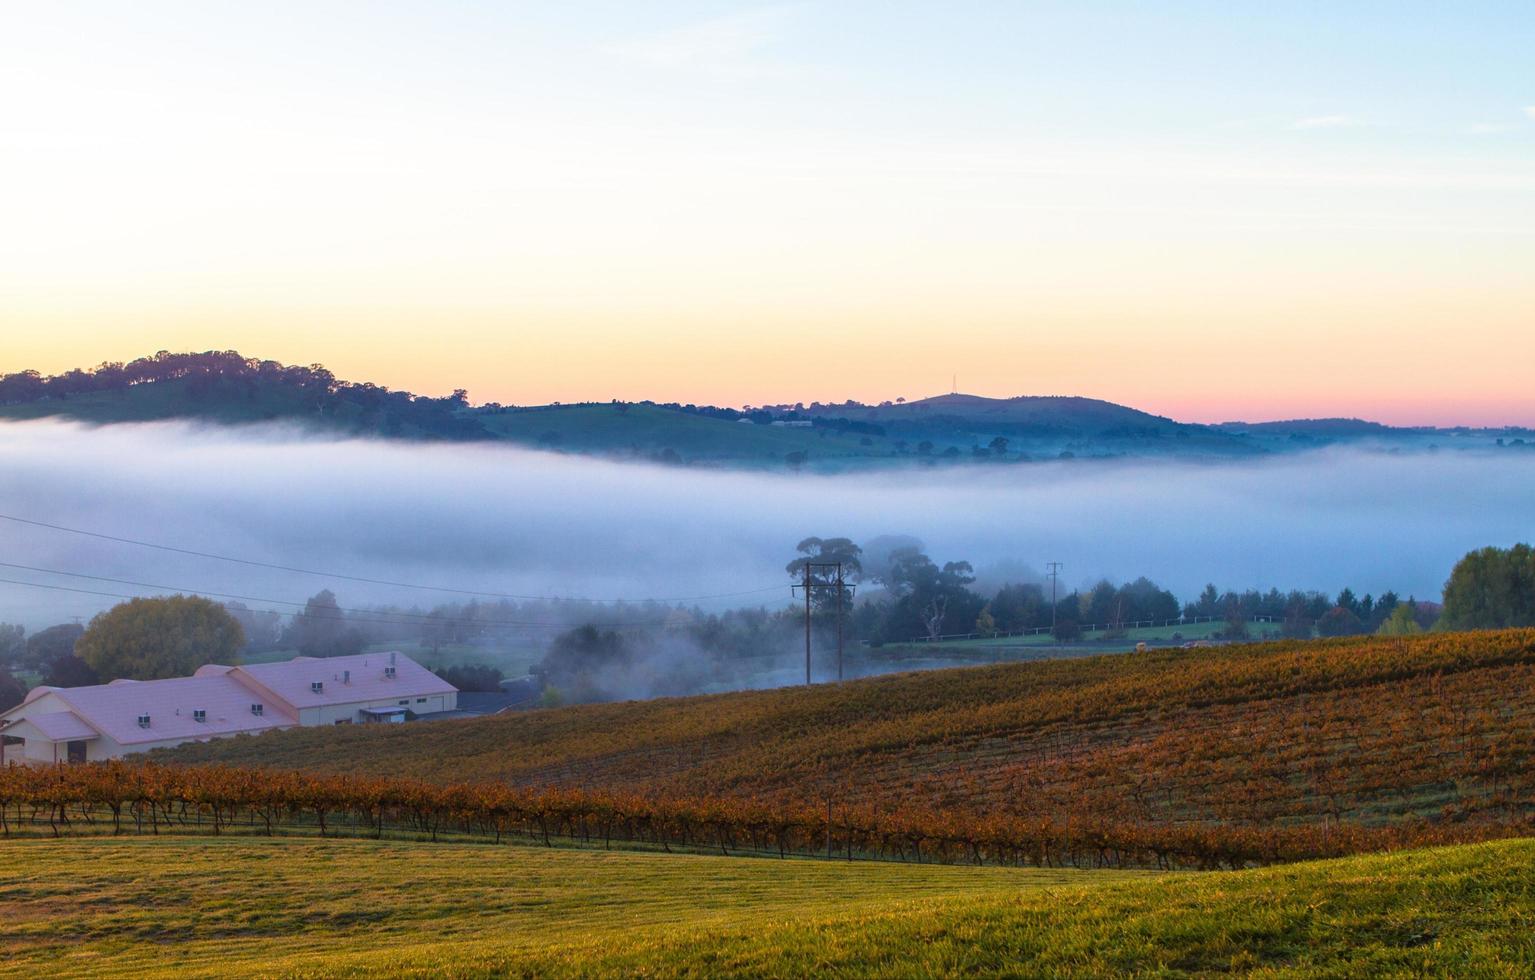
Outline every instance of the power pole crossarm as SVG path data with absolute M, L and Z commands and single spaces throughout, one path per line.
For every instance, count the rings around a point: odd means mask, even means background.
M 1063 564 L 1057 561 L 1046 562 L 1052 585 L 1051 625 L 1052 635 L 1056 633 L 1057 601 L 1057 585 L 1059 572 Z

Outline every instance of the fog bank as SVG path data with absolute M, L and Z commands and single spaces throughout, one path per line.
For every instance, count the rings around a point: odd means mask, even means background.
M 968 559 L 982 572 L 999 564 L 1016 576 L 1058 559 L 1067 585 L 1148 575 L 1187 601 L 1207 580 L 1229 587 L 1385 590 L 1436 598 L 1454 560 L 1473 547 L 1530 539 L 1535 496 L 1535 453 L 1393 455 L 1325 452 L 1243 463 L 1073 462 L 973 466 L 869 475 L 756 474 L 617 463 L 482 444 L 433 444 L 329 439 L 278 427 L 235 429 L 169 423 L 93 428 L 57 421 L 0 424 L 0 513 L 190 549 L 371 578 L 510 594 L 678 599 L 742 591 L 752 594 L 699 601 L 707 608 L 789 601 L 784 565 L 802 536 L 915 534 L 937 561 Z M 354 583 L 174 554 L 0 521 L 0 561 L 191 589 L 296 601 L 329 586 L 350 606 L 387 602 L 424 605 L 469 597 Z M 0 619 L 36 628 L 111 606 L 115 598 L 0 584 Z M 153 590 L 0 567 L 0 577 L 105 592 L 153 594 Z

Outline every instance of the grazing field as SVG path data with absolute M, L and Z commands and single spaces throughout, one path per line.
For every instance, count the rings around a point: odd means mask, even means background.
M 1526 839 L 1229 873 L 1158 875 L 725 858 L 390 842 L 179 839 L 1 842 L 0 976 L 248 976 L 795 975 L 828 971 L 845 975 L 942 975 L 971 972 L 1067 975 L 1404 974 L 1523 976 L 1535 969 L 1535 942 L 1527 924 L 1535 913 L 1535 843 Z
M 783 465 L 786 454 L 804 451 L 809 457 L 888 456 L 896 453 L 891 443 L 881 436 L 870 436 L 833 430 L 749 424 L 644 404 L 617 403 L 556 406 L 476 416 L 485 429 L 496 436 L 521 443 L 580 452 L 651 454 L 671 448 L 682 459 L 728 460 Z
M 1217 639 L 1229 626 L 1223 619 L 1209 622 L 1188 623 L 1166 626 L 1128 628 L 1113 635 L 1107 630 L 1085 630 L 1080 638 L 1063 649 L 1069 650 L 1079 646 L 1101 645 L 1122 650 L 1139 642 L 1168 644 Z M 1024 635 L 987 637 L 885 645 L 880 651 L 896 648 L 949 655 L 1004 653 L 1013 648 L 1060 647 L 1060 641 L 1047 631 Z M 1276 624 L 1254 620 L 1246 625 L 1251 639 L 1261 639 L 1267 630 L 1277 637 L 1279 628 Z
M 1194 823 L 1225 828 L 1327 827 L 1486 827 L 1488 837 L 1528 832 L 1535 809 L 1535 775 L 1528 763 L 1535 740 L 1535 630 L 1231 646 L 914 673 L 812 687 L 536 711 L 510 716 L 419 725 L 300 730 L 182 747 L 161 759 L 383 776 L 402 775 L 444 783 L 485 781 L 698 798 L 717 797 L 800 806 L 849 801 L 894 812 L 952 813 L 1168 827 Z

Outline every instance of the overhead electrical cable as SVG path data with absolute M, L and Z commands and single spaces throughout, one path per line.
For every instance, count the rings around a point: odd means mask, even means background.
M 209 597 L 304 607 L 306 603 L 148 584 L 126 580 L 44 569 L 1 562 L 0 567 L 16 568 L 136 586 L 141 588 Z M 366 622 L 387 625 L 422 626 L 433 622 L 431 614 L 335 607 L 336 612 L 345 614 L 345 623 Z M 0 583 L 56 591 L 128 600 L 146 597 L 142 595 L 109 592 L 0 577 Z M 574 622 L 546 622 L 469 619 L 464 621 L 467 625 L 485 627 L 570 629 L 582 624 Z M 600 622 L 592 624 L 603 628 L 620 628 L 629 629 L 662 628 L 665 623 L 651 622 L 619 623 Z M 293 612 L 255 608 L 252 612 L 265 612 L 277 615 L 298 615 Z M 449 624 L 455 620 L 445 619 Z
M 430 591 L 470 596 L 520 600 L 534 600 L 554 602 L 587 602 L 598 603 L 691 602 L 756 595 L 779 590 L 782 585 L 768 586 L 748 590 L 702 595 L 666 597 L 608 598 L 515 594 L 379 579 L 287 565 L 189 549 L 4 514 L 0 514 L 0 520 L 193 557 L 223 561 L 254 567 L 382 586 Z

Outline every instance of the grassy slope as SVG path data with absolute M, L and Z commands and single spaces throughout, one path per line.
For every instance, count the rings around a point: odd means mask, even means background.
M 635 448 L 646 454 L 670 447 L 685 459 L 704 458 L 782 461 L 786 453 L 805 451 L 810 458 L 885 455 L 894 452 L 892 444 L 880 437 L 871 437 L 871 446 L 862 446 L 860 434 L 837 434 L 822 430 L 745 424 L 646 405 L 600 405 L 569 406 L 477 416 L 486 429 L 503 438 L 534 445 L 547 433 L 558 433 L 557 447 L 584 452 L 620 452 Z
M 951 975 L 959 972 L 1046 975 L 1200 974 L 1525 976 L 1535 969 L 1535 842 L 1526 840 L 1376 856 L 1233 873 L 1144 877 L 1050 871 L 766 860 L 351 841 L 213 841 L 201 840 L 0 843 L 7 875 L 0 887 L 0 974 L 22 976 L 190 975 L 419 976 L 584 975 Z
M 722 461 L 782 466 L 787 453 L 805 451 L 811 461 L 892 456 L 895 448 L 889 440 L 871 436 L 871 446 L 862 445 L 858 434 L 743 424 L 646 405 L 627 405 L 625 411 L 607 404 L 561 406 L 548 409 L 473 416 L 490 437 L 538 447 L 545 433 L 559 433 L 558 449 L 606 454 L 637 451 L 644 456 L 670 447 L 686 460 Z M 361 415 L 354 406 L 341 406 L 342 416 L 317 416 L 312 405 L 291 390 L 265 387 L 251 397 L 222 393 L 212 397 L 194 397 L 181 380 L 137 386 L 124 392 L 93 393 L 66 399 L 0 406 L 0 419 L 23 420 L 57 416 L 98 424 L 189 418 L 226 425 L 283 420 L 347 432 L 363 429 Z
M 1130 409 L 1084 399 L 1043 399 L 1044 408 L 1021 409 L 1007 402 L 1005 411 L 952 414 L 916 426 L 923 416 L 914 414 L 887 436 L 869 436 L 835 431 L 745 424 L 643 404 L 579 404 L 471 415 L 487 436 L 543 448 L 546 433 L 559 434 L 552 447 L 574 452 L 647 457 L 669 448 L 688 461 L 781 468 L 788 453 L 806 452 L 811 469 L 878 466 L 913 466 L 936 461 L 897 453 L 896 441 L 933 440 L 936 455 L 952 444 L 963 453 L 955 462 L 968 462 L 971 445 L 987 443 L 999 425 L 1010 432 L 1022 421 L 1056 432 L 1037 445 L 1017 436 L 1015 449 L 1051 455 L 1068 443 L 1084 451 L 1148 453 L 1193 452 L 1221 455 L 1246 451 L 1245 441 L 1234 436 L 1161 420 Z M 222 390 L 198 397 L 184 379 L 136 385 L 125 391 L 101 392 L 0 407 L 0 419 L 22 420 L 58 416 L 99 424 L 184 418 L 224 424 L 285 420 L 345 432 L 377 433 L 377 420 L 366 420 L 357 405 L 342 405 L 321 416 L 301 393 L 273 385 L 251 392 Z M 1106 436 L 1101 430 L 1129 424 L 1135 427 L 1151 419 L 1148 431 Z M 869 416 L 869 412 L 837 410 L 830 415 Z M 407 423 L 396 436 L 422 435 Z
M 593 957 L 612 942 L 631 949 L 647 935 L 679 935 L 696 928 L 723 929 L 917 900 L 1016 894 L 1020 890 L 1099 879 L 1096 873 L 862 863 L 730 859 L 704 856 L 343 840 L 221 840 L 185 839 L 6 842 L 0 848 L 6 873 L 0 887 L 0 948 L 7 953 L 6 968 L 23 974 L 170 969 L 233 973 L 302 963 L 313 953 L 370 951 L 361 959 L 374 969 L 400 955 L 436 963 L 442 952 L 411 953 L 420 944 L 450 943 L 500 954 L 526 957 L 551 946 Z M 1127 873 L 1108 876 L 1110 881 L 1132 880 Z
M 1486 798 L 1518 775 L 1487 777 L 1483 765 L 1529 743 L 1535 724 L 1535 630 L 1474 634 L 1437 634 L 1409 640 L 1350 639 L 1179 650 L 902 674 L 833 685 L 535 711 L 509 716 L 408 726 L 305 729 L 180 747 L 168 760 L 222 762 L 459 782 L 485 779 L 699 795 L 736 794 L 801 804 L 829 798 L 897 807 L 913 801 L 945 808 L 1134 816 L 1150 820 L 1319 821 L 1329 809 L 1346 821 L 1387 822 L 1410 814 L 1431 817 L 1459 798 Z
M 1088 631 L 1083 634 L 1077 645 L 1111 646 L 1122 650 L 1139 642 L 1170 643 L 1210 639 L 1227 628 L 1224 621 L 1161 627 L 1142 627 L 1125 630 L 1121 636 L 1109 638 L 1104 635 L 1106 631 Z M 883 650 L 893 649 L 961 654 L 1024 647 L 1056 647 L 1060 644 L 1050 633 L 1035 634 L 908 644 L 886 644 Z M 1250 635 L 1255 639 L 1265 630 L 1278 630 L 1277 625 L 1269 623 L 1254 622 L 1249 624 Z

